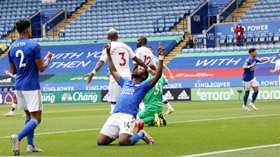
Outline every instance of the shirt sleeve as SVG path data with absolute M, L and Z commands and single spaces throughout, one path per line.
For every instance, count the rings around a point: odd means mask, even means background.
M 151 89 L 150 82 L 151 81 L 145 81 L 143 82 L 144 84 L 144 91 L 147 92 Z
M 129 55 L 130 58 L 134 58 L 136 55 L 128 45 L 127 48 Z
M 103 49 L 102 54 L 99 60 L 101 60 L 105 62 L 107 61 L 107 54 L 105 49 Z
M 248 59 L 246 59 L 243 65 L 244 66 L 248 66 Z
M 36 45 L 33 50 L 34 55 L 34 59 L 37 60 L 38 59 L 42 59 L 41 54 L 41 46 L 40 45 Z
M 257 58 L 255 59 L 256 63 L 260 62 L 259 58 Z
M 10 53 L 8 53 L 9 64 L 10 63 L 14 63 L 10 55 Z
M 139 48 L 135 50 L 136 56 L 139 58 L 141 58 L 141 52 L 139 50 Z M 136 64 L 135 60 L 134 62 L 133 60 L 133 64 Z
M 275 69 L 273 70 L 280 70 L 280 59 L 276 61 L 275 65 Z
M 121 87 L 122 88 L 125 82 L 125 79 L 122 77 L 120 77 L 120 79 L 118 83 Z

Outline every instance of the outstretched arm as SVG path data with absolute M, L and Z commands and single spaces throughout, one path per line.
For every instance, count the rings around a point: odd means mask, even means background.
M 259 60 L 260 62 L 261 63 L 272 60 L 272 59 L 276 57 L 274 56 L 273 56 L 268 59 L 266 58 Z
M 171 79 L 175 80 L 175 79 L 170 70 L 166 65 L 167 64 L 163 64 L 163 68 L 168 72 Z
M 150 79 L 150 86 L 153 87 L 155 85 L 162 75 L 163 62 L 164 56 L 164 49 L 161 45 L 158 49 L 159 59 L 159 63 L 158 65 L 156 74 Z
M 108 59 L 108 63 L 109 69 L 111 73 L 111 74 L 116 81 L 117 82 L 119 83 L 120 79 L 121 76 L 120 76 L 115 67 L 113 63 L 112 58 L 110 53 L 111 43 L 110 43 L 106 45 L 105 46 L 105 47 Z
M 9 70 L 4 70 L 4 74 L 5 74 L 13 78 L 17 77 L 16 76 L 16 74 L 13 74 L 8 71 Z
M 86 80 L 88 84 L 90 84 L 92 80 L 93 77 L 98 70 L 103 66 L 104 62 L 103 60 L 100 60 L 96 63 L 95 68 L 91 71 L 93 72 L 91 72 L 87 74 L 86 73 L 87 79 L 88 80 Z

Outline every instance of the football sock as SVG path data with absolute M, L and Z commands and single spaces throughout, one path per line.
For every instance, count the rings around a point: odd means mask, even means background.
M 11 107 L 11 111 L 14 111 L 17 105 L 18 104 L 13 103 Z
M 131 145 L 133 145 L 138 142 L 138 141 L 144 137 L 144 132 L 141 131 L 139 132 L 138 133 L 133 135 L 133 136 L 130 137 Z
M 31 136 L 34 136 L 34 130 L 37 126 L 38 125 L 38 121 L 36 119 L 32 119 L 28 121 L 23 128 L 18 134 L 18 139 L 20 140 L 24 138 L 24 137 L 33 132 L 33 135 Z
M 164 104 L 167 108 L 169 110 L 173 110 L 172 106 L 170 104 L 167 99 L 163 102 Z
M 258 94 L 258 90 L 255 90 L 253 93 L 251 102 L 254 103 L 256 99 Z
M 244 105 L 245 107 L 247 105 L 247 101 L 249 96 L 249 93 L 245 92 L 243 99 Z
M 34 134 L 34 129 L 31 133 L 27 134 L 27 139 L 28 145 L 32 145 L 30 146 L 35 147 L 34 140 L 33 142 Z M 25 125 L 30 121 L 30 117 L 26 116 Z

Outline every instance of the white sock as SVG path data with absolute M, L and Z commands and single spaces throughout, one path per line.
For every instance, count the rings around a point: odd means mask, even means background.
M 114 110 L 115 106 L 115 104 L 111 104 L 111 112 L 110 113 L 112 114 Z
M 12 108 L 16 108 L 17 104 L 13 103 L 11 106 Z
M 165 106 L 166 106 L 168 110 L 175 110 L 173 108 L 168 101 L 168 100 L 164 95 L 163 97 L 163 102 Z

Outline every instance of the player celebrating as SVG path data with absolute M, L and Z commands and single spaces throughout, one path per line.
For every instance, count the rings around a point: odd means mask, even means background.
M 41 121 L 41 116 L 43 108 L 42 103 L 39 80 L 39 71 L 42 72 L 47 68 L 51 59 L 52 55 L 49 51 L 46 57 L 46 61 L 44 62 L 41 56 L 41 48 L 39 44 L 29 39 L 31 36 L 31 22 L 27 19 L 20 19 L 16 24 L 16 28 L 19 33 L 19 38 L 11 45 L 8 53 L 10 66 L 10 70 L 12 74 L 17 74 L 15 82 L 15 86 L 18 103 L 19 108 L 23 108 L 26 114 L 25 125 L 21 131 L 17 134 L 12 135 L 11 138 L 13 144 L 13 148 L 12 148 L 14 155 L 20 155 L 20 141 L 27 135 L 27 144 L 28 142 L 27 152 L 40 152 L 43 150 L 36 148 L 33 140 L 34 136 L 34 131 L 35 129 Z
M 110 45 L 113 43 L 110 43 L 104 47 L 106 47 L 108 59 L 109 67 L 111 74 L 119 85 L 122 87 L 122 92 L 117 102 L 114 110 L 112 115 L 108 118 L 101 131 L 98 140 L 98 145 L 108 145 L 117 138 L 119 138 L 119 145 L 124 146 L 133 145 L 138 142 L 141 138 L 148 144 L 152 144 L 155 142 L 150 135 L 144 130 L 140 130 L 137 134 L 133 135 L 133 130 L 135 126 L 135 118 L 138 111 L 139 104 L 146 94 L 157 82 L 160 78 L 162 74 L 162 70 L 164 50 L 160 45 L 158 52 L 160 56 L 159 66 L 156 75 L 148 81 L 144 81 L 148 77 L 148 73 L 146 69 L 146 66 L 142 67 L 137 67 L 133 72 L 131 81 L 123 78 L 117 71 L 113 63 L 111 55 L 114 51 Z
M 257 52 L 255 48 L 251 48 L 250 50 L 249 48 L 249 58 L 246 59 L 244 64 L 243 67 L 244 72 L 242 77 L 245 93 L 243 99 L 244 104 L 243 104 L 242 108 L 247 111 L 251 111 L 250 110 L 247 106 L 247 101 L 249 96 L 250 90 L 251 86 L 252 87 L 254 91 L 252 97 L 252 99 L 249 105 L 256 111 L 258 110 L 254 103 L 257 97 L 258 93 L 258 88 L 259 84 L 254 75 L 254 71 L 255 69 L 256 63 L 261 63 L 265 62 L 274 58 L 274 56 L 270 57 L 270 59 L 262 59 L 260 60 L 256 58 L 257 54 Z
M 120 74 L 123 77 L 130 80 L 131 76 L 129 64 L 129 58 L 131 58 L 138 64 L 142 66 L 146 65 L 138 58 L 136 56 L 130 47 L 126 45 L 126 44 L 122 42 L 118 42 L 118 34 L 116 30 L 114 29 L 109 29 L 107 39 L 111 41 L 111 46 L 112 52 L 111 54 L 113 59 L 113 63 Z M 121 88 L 111 75 L 109 81 L 109 95 L 108 100 L 111 104 L 111 113 L 110 111 L 111 115 L 113 111 L 118 98 L 121 91 Z M 102 55 L 99 60 L 96 64 L 94 70 L 93 68 L 92 72 L 87 74 L 87 84 L 91 83 L 92 79 L 92 78 L 95 74 L 103 65 L 106 61 L 107 59 L 107 55 L 105 49 L 104 49 L 102 53 Z
M 278 71 L 279 73 L 278 84 L 280 88 L 280 59 L 278 59 L 277 61 L 276 59 L 275 68 L 272 70 L 270 70 L 270 73 L 274 73 Z M 280 50 L 278 54 L 279 56 L 280 58 Z

